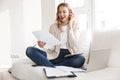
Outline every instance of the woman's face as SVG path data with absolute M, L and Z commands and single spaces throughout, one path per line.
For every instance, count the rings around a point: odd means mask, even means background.
M 67 7 L 61 6 L 60 5 L 58 12 L 58 16 L 61 22 L 64 23 L 68 22 L 69 18 L 69 12 Z

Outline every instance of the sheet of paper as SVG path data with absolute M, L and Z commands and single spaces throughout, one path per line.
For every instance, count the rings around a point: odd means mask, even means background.
M 46 30 L 41 29 L 43 30 L 34 31 L 33 34 L 37 39 L 38 40 L 43 41 L 47 44 L 43 47 L 48 48 L 52 46 L 60 44 L 61 42 L 57 39 L 50 33 Z
M 85 70 L 81 68 L 77 68 L 64 66 L 56 66 L 56 68 L 57 68 L 64 71 L 71 72 L 85 72 Z

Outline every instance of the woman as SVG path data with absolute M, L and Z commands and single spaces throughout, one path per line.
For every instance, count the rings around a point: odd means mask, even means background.
M 85 59 L 78 51 L 78 45 L 81 45 L 77 42 L 79 42 L 79 31 L 80 29 L 77 22 L 76 23 L 75 18 L 71 8 L 70 7 L 67 3 L 63 3 L 59 4 L 57 8 L 57 12 L 56 15 L 57 15 L 56 19 L 56 23 L 52 24 L 50 27 L 49 32 L 54 35 L 57 39 L 61 41 L 61 44 L 53 46 L 52 48 L 48 49 L 44 49 L 44 47 L 46 43 L 41 41 L 39 41 L 37 42 L 39 47 L 43 49 L 42 50 L 35 47 L 28 47 L 26 51 L 26 55 L 34 62 L 38 65 L 46 66 L 51 67 L 59 66 L 60 65 L 72 67 L 79 68 L 77 67 L 82 67 L 85 61 Z

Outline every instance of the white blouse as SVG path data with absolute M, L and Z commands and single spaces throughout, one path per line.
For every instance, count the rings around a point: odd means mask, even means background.
M 68 26 L 67 25 L 62 27 L 61 38 L 61 47 L 59 48 L 67 49 L 66 42 L 67 44 L 67 36 Z

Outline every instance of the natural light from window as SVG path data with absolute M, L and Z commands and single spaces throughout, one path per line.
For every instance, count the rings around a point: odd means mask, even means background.
M 65 0 L 65 2 L 69 3 L 71 6 L 72 7 L 74 8 L 79 7 L 83 7 L 84 5 L 85 0 Z
M 108 0 L 110 1 L 106 0 L 95 0 L 95 24 L 96 22 L 95 28 L 99 30 L 107 30 L 120 29 L 120 9 L 119 11 L 120 4 L 120 0 Z
M 1 25 L 0 34 L 1 37 L 0 42 L 0 68 L 6 68 L 11 67 L 12 64 L 11 63 L 10 55 L 11 51 L 10 52 L 11 45 L 11 41 L 10 26 L 10 14 L 9 10 L 5 10 L 1 12 L 0 13 L 0 27 Z

